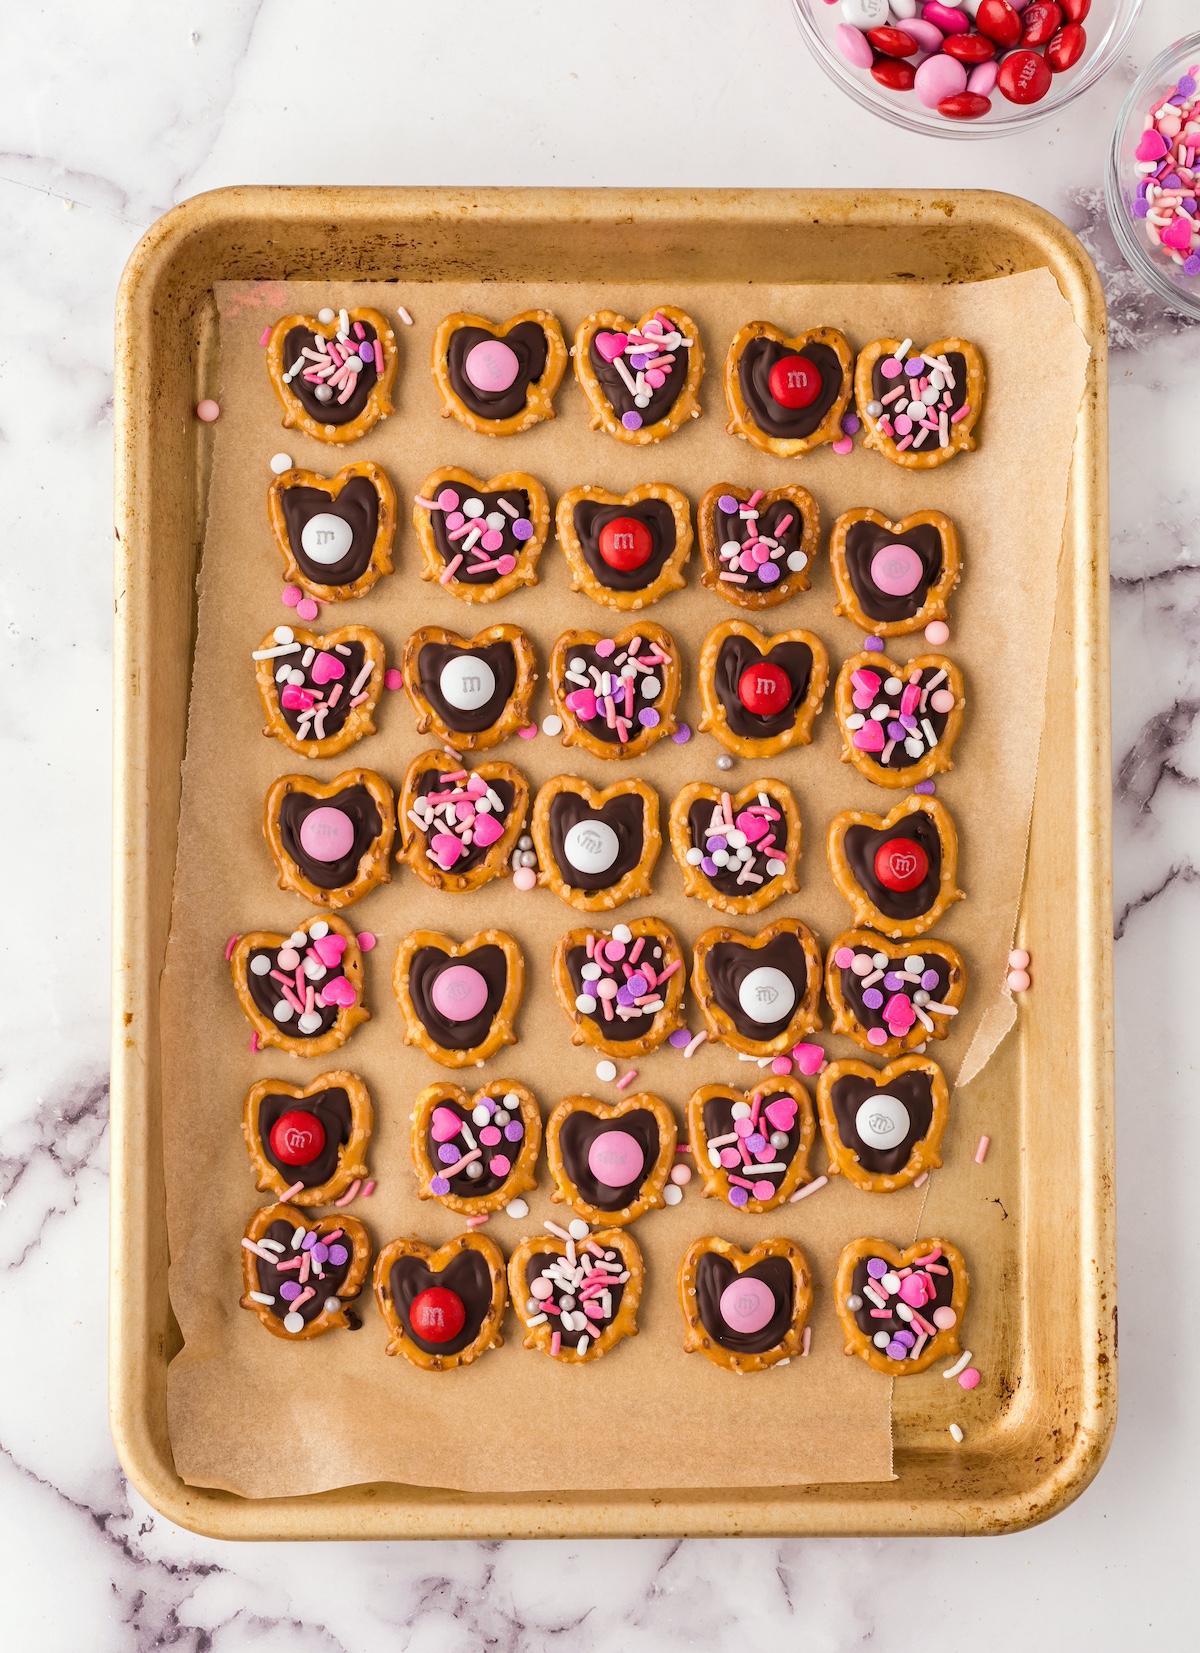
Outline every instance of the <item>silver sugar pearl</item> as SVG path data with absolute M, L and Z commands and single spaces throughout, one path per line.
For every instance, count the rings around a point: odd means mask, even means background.
M 788 1137 L 787 1133 L 780 1131 L 771 1132 L 770 1141 L 770 1145 L 777 1150 L 781 1150 L 787 1147 L 788 1141 Z
M 484 1168 L 479 1161 L 473 1161 L 465 1167 L 465 1173 L 472 1181 L 482 1177 Z
M 726 753 L 716 759 L 716 766 L 719 770 L 726 771 L 732 769 L 733 765 L 733 758 Z
M 536 855 L 532 850 L 520 851 L 520 866 L 530 868 L 536 868 L 538 864 Z
M 883 404 L 877 400 L 873 400 L 866 405 L 866 412 L 869 417 L 874 418 L 880 417 L 883 412 Z
M 518 840 L 518 845 L 519 849 L 526 851 L 533 848 L 533 842 L 532 837 L 526 833 L 520 836 Z

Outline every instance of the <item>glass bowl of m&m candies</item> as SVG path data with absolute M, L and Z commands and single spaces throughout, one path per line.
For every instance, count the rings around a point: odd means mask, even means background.
M 1103 75 L 1122 51 L 1142 8 L 1143 0 L 944 0 L 793 0 L 793 9 L 806 41 L 829 76 L 862 106 L 911 131 L 947 137 L 991 137 L 1029 127 L 1062 110 Z
M 1106 205 L 1116 239 L 1127 262 L 1146 284 L 1176 310 L 1200 320 L 1200 32 L 1167 47 L 1143 72 L 1131 89 L 1115 125 L 1106 176 Z

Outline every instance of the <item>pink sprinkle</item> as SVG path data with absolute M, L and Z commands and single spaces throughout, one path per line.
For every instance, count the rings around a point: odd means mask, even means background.
M 807 1356 L 810 1350 L 812 1335 L 812 1329 L 810 1325 L 806 1325 L 803 1332 L 800 1352 L 802 1356 Z
M 975 1162 L 980 1165 L 985 1161 L 990 1144 L 990 1139 L 987 1135 L 983 1135 L 980 1139 L 975 1155 Z
M 791 1061 L 789 1057 L 785 1056 L 779 1056 L 774 1058 L 771 1064 L 771 1071 L 778 1075 L 785 1075 L 790 1073 L 791 1069 Z
M 958 1380 L 961 1387 L 965 1390 L 970 1390 L 978 1386 L 980 1379 L 980 1373 L 973 1367 L 967 1367 L 959 1376 Z
M 365 931 L 358 934 L 356 938 L 357 943 L 361 951 L 367 952 L 373 949 L 376 944 L 376 938 L 374 934 L 370 932 Z
M 374 358 L 376 370 L 378 374 L 382 375 L 384 368 L 384 360 L 380 341 L 376 339 L 373 345 Z
M 257 1053 L 259 1049 L 259 1037 L 257 1031 L 251 1033 L 250 1048 L 253 1053 Z
M 384 685 L 388 690 L 397 691 L 403 687 L 403 680 L 402 673 L 397 668 L 389 668 L 384 675 Z
M 231 936 L 226 945 L 224 956 L 226 962 L 229 961 L 240 937 L 236 934 Z
M 343 1207 L 351 1203 L 356 1196 L 361 1185 L 361 1179 L 355 1179 L 347 1190 L 339 1199 L 334 1202 L 337 1207 Z
M 518 729 L 518 733 L 521 738 L 528 739 L 536 738 L 539 731 L 537 725 L 531 724 Z
M 913 1186 L 918 1187 L 922 1186 L 928 1179 L 929 1174 L 928 1171 L 922 1171 L 920 1175 L 914 1179 Z
M 851 437 L 845 436 L 833 443 L 832 448 L 834 452 L 842 456 L 850 454 L 853 450 L 853 441 Z
M 457 554 L 446 567 L 439 579 L 439 583 L 443 585 L 448 585 L 452 579 L 457 569 L 461 564 L 463 559 L 461 554 Z
M 637 1070 L 629 1069 L 617 1082 L 616 1089 L 622 1091 L 626 1089 L 637 1076 Z
M 260 347 L 265 347 L 268 343 L 273 329 L 268 325 L 264 330 L 258 342 Z
M 374 1180 L 369 1180 L 363 1187 L 360 1193 L 360 1198 L 367 1198 L 371 1196 L 374 1191 L 376 1184 Z
M 820 1071 L 825 1062 L 825 1056 L 822 1047 L 813 1043 L 802 1042 L 792 1049 L 792 1055 L 801 1073 L 807 1075 L 812 1075 Z
M 553 1333 L 551 1338 L 550 1351 L 551 1356 L 558 1356 L 561 1346 L 561 1333 L 556 1329 Z
M 312 598 L 305 598 L 295 604 L 297 616 L 306 621 L 316 620 L 319 612 L 318 604 Z
M 490 1214 L 484 1213 L 470 1216 L 466 1218 L 466 1226 L 469 1228 L 475 1228 L 487 1223 Z
M 295 608 L 303 599 L 303 593 L 300 587 L 293 584 L 288 584 L 283 587 L 281 594 L 281 600 L 286 607 Z
M 795 1203 L 814 1193 L 827 1184 L 828 1177 L 822 1176 L 799 1188 L 790 1198 L 789 1203 Z
M 285 1203 L 304 1190 L 304 1185 L 303 1181 L 298 1181 L 279 1195 L 279 1203 Z
M 706 1032 L 701 1032 L 694 1037 L 684 1050 L 683 1054 L 685 1058 L 690 1058 L 702 1043 L 706 1042 L 707 1036 Z
M 955 424 L 965 417 L 971 412 L 971 408 L 970 404 L 964 404 L 961 408 L 950 416 L 950 423 Z

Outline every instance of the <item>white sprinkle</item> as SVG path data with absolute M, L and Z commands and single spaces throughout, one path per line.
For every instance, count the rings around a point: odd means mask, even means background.
M 401 305 L 397 307 L 397 312 L 403 324 L 410 326 L 414 325 L 412 317 L 405 306 Z
M 264 1293 L 253 1291 L 248 1294 L 253 1301 L 266 1305 L 273 1305 L 276 1301 L 275 1297 Z
M 283 1321 L 284 1328 L 290 1333 L 295 1334 L 303 1330 L 305 1322 L 300 1312 L 292 1311 L 287 1314 Z
M 615 1064 L 607 1060 L 603 1060 L 597 1064 L 595 1069 L 596 1077 L 605 1082 L 611 1081 L 615 1079 L 617 1071 Z
M 540 1313 L 527 1319 L 526 1323 L 527 1327 L 531 1327 L 539 1325 L 546 1322 L 548 1317 L 545 1313 Z
M 949 1368 L 943 1370 L 942 1376 L 946 1379 L 955 1377 L 966 1368 L 972 1358 L 972 1352 L 968 1350 L 963 1352 L 957 1362 Z
M 586 1333 L 580 1337 L 577 1346 L 577 1352 L 581 1357 L 586 1354 L 590 1341 Z
M 582 1241 L 587 1239 L 590 1233 L 589 1223 L 577 1218 L 568 1223 L 568 1234 L 574 1241 Z
M 300 645 L 294 642 L 290 642 L 270 648 L 252 651 L 252 658 L 256 660 L 270 659 L 293 654 L 300 651 Z
M 683 1190 L 675 1184 L 668 1184 L 663 1191 L 664 1202 L 669 1206 L 677 1205 L 683 1198 Z M 762 1169 L 756 1166 L 756 1170 Z
M 542 725 L 543 732 L 549 736 L 556 736 L 562 732 L 563 724 L 559 716 L 552 714 L 544 718 Z
M 960 1426 L 956 1423 L 949 1424 L 949 1431 L 955 1441 L 960 1443 L 963 1439 L 963 1432 Z

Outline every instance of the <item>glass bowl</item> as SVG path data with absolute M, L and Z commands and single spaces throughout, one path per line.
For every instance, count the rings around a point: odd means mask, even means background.
M 997 92 L 992 95 L 992 112 L 973 121 L 955 121 L 926 108 L 912 92 L 894 92 L 878 84 L 866 69 L 854 68 L 839 52 L 834 42 L 835 29 L 844 21 L 840 6 L 823 0 L 791 0 L 799 29 L 820 65 L 837 85 L 863 107 L 909 131 L 951 139 L 990 138 L 1024 130 L 1054 116 L 1093 86 L 1112 65 L 1125 46 L 1142 9 L 1143 0 L 1094 0 L 1086 20 L 1087 48 L 1072 70 L 1054 76 L 1050 91 L 1040 102 L 1030 105 L 1013 104 Z
M 1132 270 L 1149 287 L 1176 310 L 1192 318 L 1200 320 L 1200 276 L 1187 277 L 1167 252 L 1149 242 L 1142 224 L 1132 213 L 1140 177 L 1136 170 L 1135 151 L 1144 130 L 1146 115 L 1169 93 L 1180 75 L 1200 62 L 1200 33 L 1193 33 L 1161 51 L 1134 83 L 1118 115 L 1111 141 L 1105 183 L 1107 211 L 1118 246 Z

